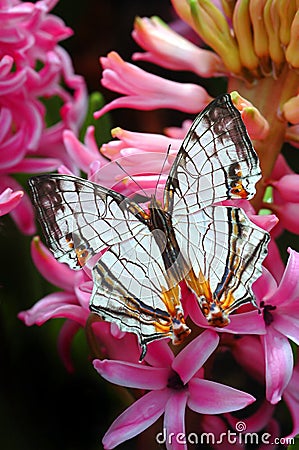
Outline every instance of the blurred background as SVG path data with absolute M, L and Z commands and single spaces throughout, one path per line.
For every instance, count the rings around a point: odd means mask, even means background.
M 0 390 L 0 448 L 4 450 L 83 450 L 102 449 L 101 438 L 114 419 L 124 408 L 116 398 L 109 385 L 99 377 L 91 365 L 83 330 L 78 334 L 73 345 L 74 373 L 68 373 L 60 361 L 57 351 L 57 337 L 62 321 L 54 320 L 39 328 L 35 326 L 28 328 L 16 317 L 19 311 L 29 308 L 39 299 L 51 292 L 53 288 L 39 275 L 30 258 L 30 238 L 20 234 L 8 216 L 0 218 L 0 242 L 1 248 L 0 295 L 1 377 Z M 105 56 L 110 50 L 115 50 L 127 61 L 138 48 L 131 37 L 134 17 L 157 15 L 167 22 L 175 19 L 168 0 L 157 0 L 146 2 L 141 0 L 110 2 L 99 0 L 61 0 L 52 12 L 61 17 L 74 31 L 74 36 L 62 43 L 72 57 L 76 73 L 84 75 L 90 92 L 100 90 L 108 102 L 117 96 L 101 88 L 99 56 Z M 150 112 L 118 110 L 111 113 L 112 125 L 138 131 L 161 132 L 165 126 L 178 125 L 186 118 L 186 114 L 165 110 Z M 223 80 L 200 80 L 193 74 L 166 72 L 172 80 L 198 82 L 206 87 L 211 95 L 216 95 L 226 89 Z M 298 168 L 298 151 L 286 149 L 287 158 L 294 169 Z M 281 240 L 284 248 L 292 242 L 292 247 L 299 251 L 299 241 L 287 233 Z M 139 65 L 163 76 L 163 69 L 141 62 Z M 130 442 L 118 447 L 122 449 L 134 449 L 134 444 Z M 144 449 L 155 448 L 150 445 Z

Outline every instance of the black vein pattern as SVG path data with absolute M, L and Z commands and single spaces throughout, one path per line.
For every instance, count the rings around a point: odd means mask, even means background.
M 117 323 L 121 330 L 136 333 L 144 353 L 148 342 L 165 337 L 174 337 L 174 327 L 183 322 L 177 312 L 183 314 L 178 283 L 186 278 L 191 270 L 197 281 L 202 277 L 207 281 L 211 294 L 210 302 L 217 301 L 222 312 L 228 314 L 246 302 L 255 302 L 251 286 L 261 273 L 269 239 L 268 233 L 252 223 L 242 209 L 218 205 L 222 200 L 244 198 L 249 199 L 255 194 L 255 185 L 261 176 L 258 159 L 248 136 L 240 114 L 233 105 L 229 95 L 222 95 L 215 100 L 195 119 L 179 151 L 166 182 L 163 206 L 159 206 L 154 197 L 150 200 L 148 213 L 127 197 L 86 180 L 67 175 L 47 175 L 31 178 L 29 182 L 35 207 L 49 247 L 58 260 L 67 263 L 72 269 L 77 269 L 97 257 L 99 261 L 92 263 L 94 285 L 89 308 L 108 321 Z M 202 308 L 202 296 L 197 293 L 199 304 Z

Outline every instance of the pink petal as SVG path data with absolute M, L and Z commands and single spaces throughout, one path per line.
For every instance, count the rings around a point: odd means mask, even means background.
M 76 272 L 75 277 L 75 284 L 74 289 L 77 299 L 81 306 L 85 308 L 85 309 L 89 309 L 89 305 L 91 293 L 93 288 L 93 284 L 92 280 L 88 281 L 85 281 L 86 276 L 82 276 L 86 273 L 85 272 L 84 268 L 82 271 L 78 272 Z
M 5 169 L 7 170 L 20 162 L 24 157 L 26 153 L 27 149 L 26 131 L 20 130 L 16 130 L 15 134 L 6 137 L 5 141 L 0 142 L 0 167 L 2 171 Z M 13 121 L 10 126 L 13 127 Z
M 96 141 L 95 134 L 95 127 L 93 126 L 88 126 L 84 137 L 84 143 L 89 150 L 95 155 L 95 157 L 99 155 L 99 149 Z
M 263 263 L 264 268 L 268 269 L 272 275 L 275 279 L 277 284 L 278 284 L 282 277 L 285 269 L 285 266 L 282 260 L 279 249 L 274 239 L 271 239 L 268 245 L 268 254 L 265 259 Z
M 290 344 L 287 338 L 270 326 L 267 326 L 267 334 L 261 337 L 265 352 L 266 370 L 266 399 L 273 404 L 275 404 L 279 402 L 284 391 L 291 378 L 293 367 L 293 356 Z
M 165 408 L 166 403 L 169 397 L 169 389 L 164 389 L 164 390 L 149 392 L 134 403 L 128 408 L 115 420 L 106 433 L 103 439 L 103 443 L 104 449 L 112 449 L 121 443 L 137 435 L 153 424 L 163 413 Z
M 34 173 L 47 172 L 51 171 L 56 170 L 61 163 L 61 161 L 57 159 L 53 158 L 25 158 L 20 162 L 10 169 L 10 173 L 16 173 L 20 172 L 29 173 Z
M 259 337 L 255 336 L 246 335 L 238 339 L 233 343 L 232 349 L 232 353 L 239 365 L 244 368 L 247 373 L 261 384 L 264 384 L 265 376 L 265 367 L 264 352 Z
M 299 296 L 299 284 L 298 280 L 299 266 L 299 253 L 289 248 L 288 251 L 290 255 L 287 264 L 286 268 L 280 283 L 278 287 L 275 291 L 271 298 L 271 304 L 279 306 L 279 305 L 284 304 L 287 306 L 291 301 Z
M 31 255 L 34 263 L 37 268 L 46 280 L 60 288 L 70 291 L 74 290 L 74 287 L 76 272 L 70 269 L 67 265 L 60 263 L 56 260 L 52 254 L 43 244 L 38 236 L 37 236 L 32 239 L 31 246 Z
M 282 227 L 293 233 L 297 234 L 299 227 L 299 216 L 298 203 L 285 202 L 282 204 L 271 203 L 271 209 L 275 215 L 279 218 L 279 222 Z
M 168 400 L 165 408 L 164 423 L 164 428 L 166 431 L 166 446 L 167 450 L 187 450 L 185 428 L 185 412 L 188 396 L 188 390 L 183 390 L 181 391 L 173 392 L 170 396 Z
M 278 224 L 279 220 L 276 216 L 275 214 L 267 214 L 265 215 L 251 215 L 250 217 L 251 221 L 257 225 L 261 228 L 269 232 Z
M 275 164 L 274 168 L 271 174 L 271 179 L 276 180 L 277 180 L 284 176 L 285 175 L 294 173 L 287 163 L 285 157 L 280 153 L 275 163 Z
M 109 89 L 125 95 L 112 101 L 94 114 L 95 118 L 98 118 L 108 111 L 116 108 L 131 107 L 136 109 L 147 110 L 162 108 L 171 108 L 193 113 L 198 112 L 208 104 L 211 98 L 201 86 L 189 83 L 180 83 L 173 81 L 167 80 L 156 75 L 151 74 L 131 64 L 126 62 L 115 52 L 110 52 L 106 58 L 101 58 L 103 69 L 102 85 Z
M 13 121 L 12 112 L 10 109 L 3 107 L 2 106 L 0 113 L 0 121 L 2 125 L 1 127 L 0 134 L 0 142 L 1 142 L 6 139 L 7 136 L 11 129 L 12 121 Z
M 112 130 L 111 133 L 113 138 L 117 138 L 123 142 L 127 147 L 132 147 L 144 150 L 144 151 L 159 152 L 163 153 L 164 155 L 169 146 L 170 146 L 173 151 L 177 152 L 180 147 L 181 143 L 181 139 L 173 139 L 161 134 L 149 133 L 134 132 L 130 131 L 117 127 Z
M 277 290 L 277 283 L 272 274 L 269 270 L 263 267 L 262 270 L 262 275 L 257 279 L 253 285 L 253 291 L 255 295 L 258 304 L 263 300 L 269 299 L 273 293 Z
M 257 309 L 251 310 L 253 311 L 239 313 L 237 312 L 231 315 L 230 318 L 231 322 L 227 327 L 219 329 L 219 331 L 228 332 L 235 334 L 256 334 L 260 335 L 265 334 L 265 325 L 262 316 Z
M 18 226 L 21 232 L 29 235 L 35 233 L 35 228 L 33 207 L 30 199 L 26 192 L 23 197 L 10 213 L 17 226 Z M 2 175 L 0 182 L 0 190 L 5 189 L 8 187 L 15 191 L 22 191 L 22 186 L 14 179 L 6 175 Z
M 13 190 L 9 188 L 6 188 L 0 195 L 0 216 L 4 215 L 8 213 L 18 205 L 24 194 L 24 192 L 23 191 L 19 191 L 13 192 Z
M 148 344 L 148 349 L 145 358 L 146 363 L 152 366 L 157 367 L 171 367 L 174 357 L 173 353 L 168 344 L 169 339 L 160 340 L 154 341 Z
M 90 149 L 81 143 L 72 131 L 66 129 L 63 134 L 63 141 L 67 151 L 70 157 L 74 160 L 78 167 L 80 167 L 83 171 L 87 172 L 91 163 L 96 159 L 103 160 L 102 154 L 98 151 L 96 156 L 94 151 Z M 104 163 L 106 164 L 107 162 L 105 159 Z
M 94 360 L 93 365 L 100 375 L 105 379 L 116 384 L 127 387 L 152 390 L 162 389 L 162 388 L 166 387 L 170 373 L 170 369 L 166 368 L 158 368 L 121 361 L 103 360 Z
M 34 324 L 41 325 L 51 318 L 68 318 L 73 320 L 84 326 L 89 313 L 81 307 L 77 305 L 76 298 L 73 293 L 63 292 L 57 292 L 48 295 L 39 301 L 30 309 L 26 311 L 23 311 L 18 314 L 18 318 L 24 321 L 27 326 L 30 326 Z
M 143 60 L 150 61 L 163 67 L 173 70 L 181 70 L 192 71 L 203 77 L 209 77 L 214 76 L 218 73 L 221 66 L 221 61 L 217 54 L 201 49 L 180 35 L 156 17 L 150 18 L 136 18 L 132 35 L 134 39 L 143 49 L 147 50 L 147 53 L 134 53 L 132 59 L 135 60 Z
M 299 175 L 297 174 L 287 174 L 282 177 L 276 181 L 271 182 L 271 185 L 276 189 L 277 189 L 280 195 L 285 201 L 290 202 L 299 202 Z
M 67 319 L 62 326 L 59 333 L 58 340 L 58 349 L 60 357 L 63 363 L 66 368 L 70 373 L 74 372 L 74 368 L 71 357 L 71 345 L 76 334 L 81 327 L 79 323 Z
M 218 414 L 238 410 L 243 408 L 255 401 L 255 398 L 251 395 L 228 386 L 207 380 L 194 378 L 188 383 L 188 386 L 190 395 L 187 404 L 194 411 L 203 414 Z
M 219 340 L 219 336 L 215 331 L 208 329 L 201 334 L 187 345 L 175 358 L 172 364 L 173 370 L 178 373 L 180 377 L 184 384 L 188 383 L 189 381 L 194 375 L 202 366 L 217 347 Z
M 112 331 L 113 325 L 107 322 L 101 321 L 95 321 L 91 323 L 92 331 L 96 338 L 97 343 L 104 358 L 125 361 L 134 363 L 138 363 L 140 356 L 140 349 L 138 345 L 136 335 L 132 333 L 122 333 L 122 335 L 116 336 Z M 89 321 L 90 324 L 90 318 Z
M 265 400 L 258 409 L 258 410 L 248 417 L 244 421 L 246 425 L 246 433 L 251 433 L 258 432 L 265 428 L 268 424 L 274 412 L 275 407 L 271 404 Z M 239 419 L 230 414 L 226 414 L 225 417 L 229 423 L 232 428 L 236 429 L 236 425 L 239 421 Z
M 265 333 L 265 325 L 261 314 L 259 314 L 257 308 L 252 311 L 241 313 L 235 313 L 230 316 L 230 322 L 228 326 L 221 328 L 215 328 L 216 331 L 221 332 L 236 334 L 256 334 L 260 335 Z M 193 322 L 197 325 L 203 328 L 211 328 L 207 321 L 200 309 L 197 301 L 194 296 L 190 297 L 190 301 L 187 302 L 187 306 L 186 311 L 190 316 Z
M 285 438 L 295 437 L 299 432 L 299 392 L 298 388 L 299 384 L 299 373 L 298 366 L 296 366 L 293 372 L 293 374 L 289 384 L 285 390 L 283 395 L 283 399 L 284 399 L 290 411 L 292 418 L 293 423 L 293 427 L 291 433 Z
M 290 339 L 298 345 L 299 345 L 299 298 L 298 298 L 295 305 L 291 305 L 288 307 L 280 307 L 278 312 L 273 311 L 274 320 L 272 326 L 279 332 L 283 335 Z
M 182 126 L 180 127 L 168 127 L 164 129 L 165 134 L 170 137 L 174 139 L 178 139 L 182 141 L 186 135 L 190 128 L 192 124 L 192 121 L 190 120 L 186 120 L 182 122 Z

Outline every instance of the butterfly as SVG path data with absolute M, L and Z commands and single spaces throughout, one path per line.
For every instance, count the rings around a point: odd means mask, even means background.
M 183 280 L 195 295 L 202 312 L 211 326 L 222 327 L 229 323 L 229 314 L 245 303 L 255 303 L 251 285 L 261 274 L 263 261 L 267 253 L 268 233 L 252 223 L 241 208 L 218 204 L 226 199 L 251 199 L 255 193 L 255 184 L 261 177 L 259 162 L 238 110 L 234 106 L 229 95 L 225 94 L 216 98 L 197 116 L 181 145 L 166 181 L 162 202 L 152 195 L 146 208 L 122 194 L 87 180 L 70 175 L 51 174 L 34 177 L 29 180 L 34 205 L 48 245 L 57 260 L 77 269 L 98 258 L 92 265 L 93 288 L 89 309 L 107 321 L 116 323 L 122 331 L 131 332 L 137 335 L 142 351 L 141 360 L 145 355 L 147 344 L 157 339 L 171 337 L 174 344 L 181 344 L 191 331 L 185 321 L 181 298 L 180 284 Z

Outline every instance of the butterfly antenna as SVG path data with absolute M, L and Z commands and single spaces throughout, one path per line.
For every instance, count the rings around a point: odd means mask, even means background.
M 134 179 L 118 161 L 114 161 L 121 170 L 135 183 L 144 194 L 146 198 L 147 197 L 148 199 L 148 193 L 145 192 L 145 191 L 139 183 Z
M 158 186 L 161 179 L 162 174 L 166 163 L 170 153 L 171 145 L 170 143 L 167 149 L 166 155 L 163 162 L 161 170 L 159 174 L 158 179 L 156 185 L 155 192 L 155 196 L 156 198 L 157 190 Z

